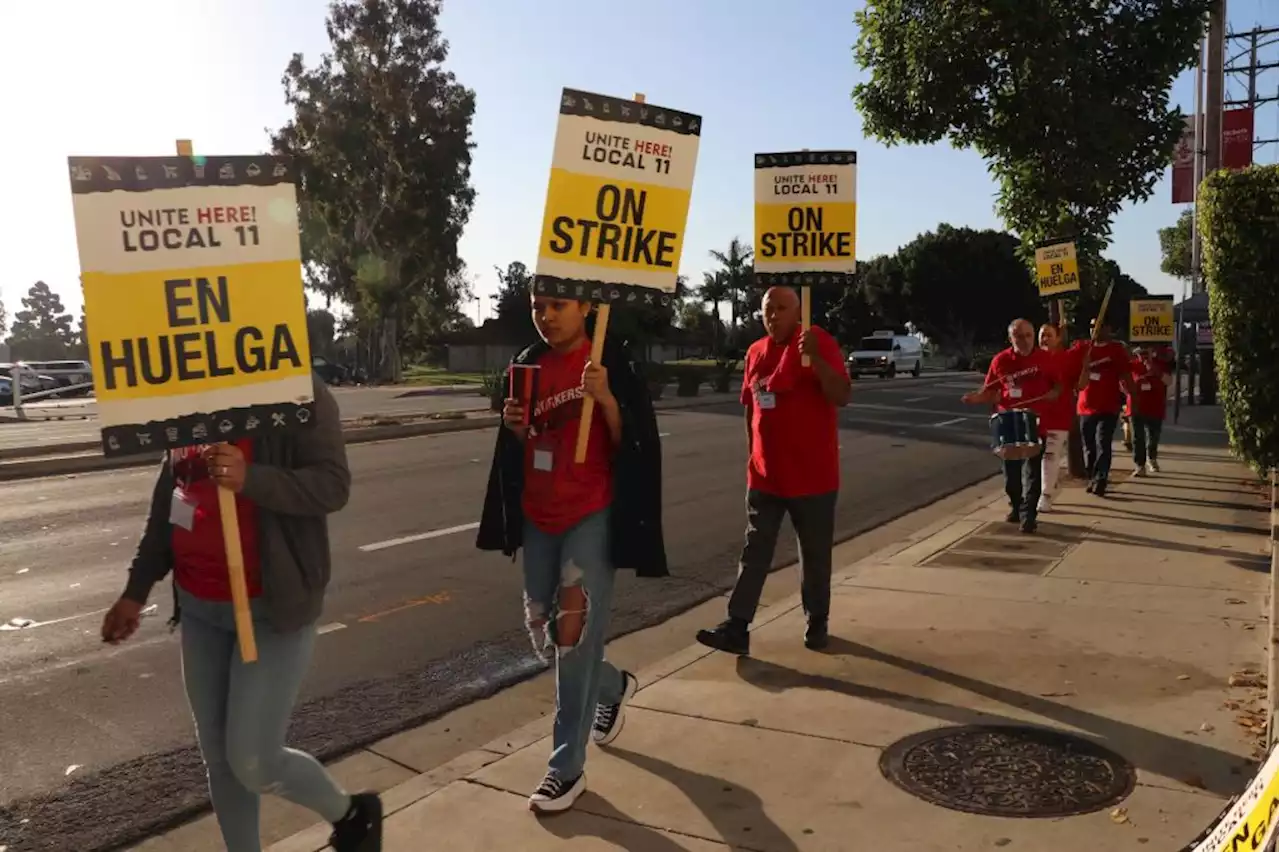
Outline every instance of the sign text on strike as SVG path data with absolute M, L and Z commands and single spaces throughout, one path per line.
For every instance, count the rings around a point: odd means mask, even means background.
M 554 237 L 547 247 L 556 254 L 567 255 L 576 251 L 580 257 L 593 256 L 598 259 L 669 268 L 673 266 L 677 235 L 674 231 L 645 228 L 643 224 L 648 191 L 605 184 L 598 191 L 595 204 L 596 219 L 577 219 L 563 215 L 555 218 L 551 227 Z
M 760 238 L 759 255 L 764 258 L 783 257 L 800 257 L 808 259 L 828 257 L 852 257 L 852 234 L 845 232 L 826 232 L 823 228 L 823 208 L 793 207 L 787 211 L 787 223 L 788 231 L 763 233 Z
M 105 390 L 114 390 L 120 386 L 120 373 L 125 387 L 137 387 L 141 383 L 155 385 L 217 377 L 279 370 L 283 364 L 300 369 L 302 361 L 287 323 L 277 323 L 270 331 L 269 344 L 263 330 L 251 325 L 236 329 L 231 353 L 219 350 L 215 330 L 193 331 L 128 338 L 118 341 L 119 353 L 111 340 L 103 340 L 99 346 Z M 164 281 L 167 325 L 171 329 L 233 323 L 226 276 L 219 276 L 213 284 L 207 278 L 171 279 Z

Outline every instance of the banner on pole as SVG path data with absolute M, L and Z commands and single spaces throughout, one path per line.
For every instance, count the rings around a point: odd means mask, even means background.
M 1184 129 L 1175 147 L 1172 174 L 1172 203 L 1177 204 L 1193 203 L 1195 195 L 1195 147 L 1196 121 L 1194 116 L 1184 116 Z
M 675 291 L 702 126 L 700 116 L 644 103 L 564 88 L 562 95 L 549 184 L 540 238 L 534 286 L 535 293 L 600 302 L 645 301 L 667 304 Z
M 245 438 L 306 425 L 313 414 L 312 379 L 300 261 L 296 192 L 290 161 L 265 155 L 256 157 L 71 157 L 69 164 L 86 321 L 92 340 L 90 351 L 105 455 L 114 456 Z
M 1254 118 L 1254 110 L 1250 107 L 1225 110 L 1222 114 L 1222 167 L 1226 169 L 1241 169 L 1250 167 L 1253 162 Z
M 762 286 L 782 285 L 803 286 L 847 286 L 852 282 L 856 267 L 856 151 L 803 151 L 755 155 L 755 281 Z
M 1053 298 L 1080 289 L 1076 251 L 1074 241 L 1045 241 L 1035 246 L 1035 258 L 1039 295 L 1043 298 Z

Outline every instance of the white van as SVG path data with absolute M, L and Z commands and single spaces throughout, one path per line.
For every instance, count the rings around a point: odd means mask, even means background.
M 914 336 L 897 334 L 891 330 L 877 331 L 871 336 L 862 338 L 855 350 L 848 355 L 847 362 L 848 371 L 852 377 L 871 374 L 890 379 L 898 373 L 909 373 L 914 376 L 919 376 L 922 370 L 923 354 L 920 339 Z

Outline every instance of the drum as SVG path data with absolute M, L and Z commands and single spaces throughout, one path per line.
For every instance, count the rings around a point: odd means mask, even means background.
M 1041 451 L 1037 416 L 1031 410 L 1013 410 L 995 413 L 990 420 L 993 452 L 1003 460 L 1021 460 L 1035 458 Z

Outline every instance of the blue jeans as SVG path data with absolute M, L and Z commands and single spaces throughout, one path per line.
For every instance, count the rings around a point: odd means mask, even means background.
M 576 778 L 583 771 L 588 743 L 597 703 L 610 704 L 620 702 L 624 686 L 621 672 L 603 658 L 614 585 L 615 571 L 610 559 L 609 534 L 609 512 L 608 508 L 589 516 L 564 533 L 552 536 L 526 520 L 524 531 L 524 572 L 526 621 L 537 649 L 544 624 L 547 643 L 556 646 L 556 711 L 549 771 L 565 780 Z M 561 647 L 557 639 L 557 620 L 566 614 L 559 606 L 560 589 L 580 586 L 586 597 L 585 620 L 579 641 L 571 647 Z
M 341 820 L 350 808 L 351 799 L 314 757 L 284 746 L 290 715 L 311 656 L 316 635 L 314 625 L 290 634 L 276 633 L 266 621 L 262 599 L 252 601 L 258 661 L 247 664 L 241 661 L 231 603 L 203 601 L 179 589 L 183 676 L 199 745 L 207 770 L 211 800 L 227 852 L 260 852 L 260 794 L 271 793 L 310 809 L 332 823 Z

